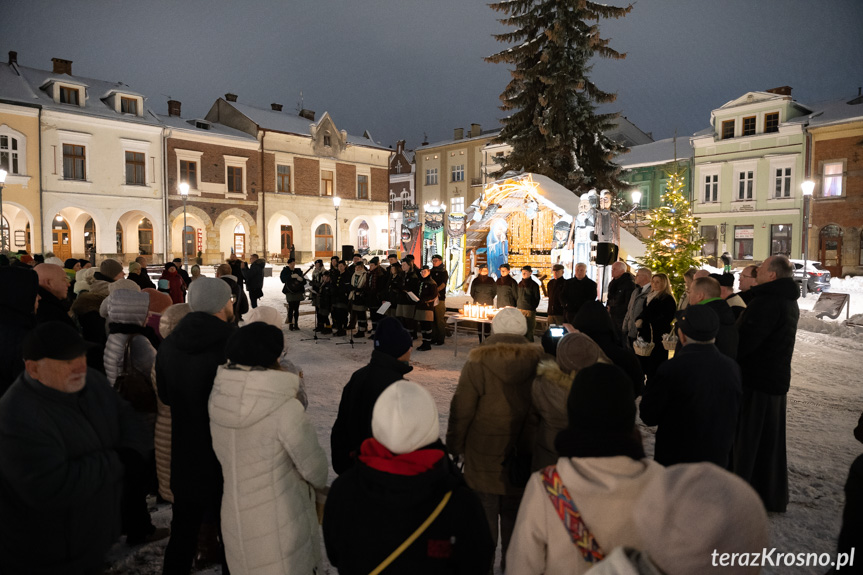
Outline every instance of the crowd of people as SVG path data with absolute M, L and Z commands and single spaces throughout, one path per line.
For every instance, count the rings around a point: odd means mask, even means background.
M 155 284 L 142 257 L 127 266 L 108 258 L 95 267 L 89 261 L 21 258 L 0 267 L 0 554 L 3 574 L 102 573 L 105 552 L 123 536 L 130 547 L 167 538 L 162 573 L 183 575 L 212 564 L 235 574 L 320 573 L 323 554 L 340 573 L 491 573 L 499 545 L 502 571 L 514 574 L 699 574 L 716 567 L 715 555 L 759 553 L 768 543 L 767 512 L 784 512 L 788 503 L 785 415 L 800 296 L 787 259 L 778 255 L 743 270 L 737 294 L 732 274 L 686 273 L 686 290 L 678 303 L 668 276 L 642 268 L 631 274 L 623 261 L 612 264 L 606 304 L 581 263 L 569 280 L 557 264 L 547 287 L 549 326 L 533 344 L 541 288 L 526 265 L 518 282 L 503 263 L 494 279 L 482 265 L 469 290 L 475 302 L 500 307 L 489 324 L 478 325 L 479 344 L 470 350 L 452 397 L 445 430 L 430 391 L 410 379 L 412 352 L 445 343 L 446 270 L 437 254 L 429 267 L 390 255 L 388 268 L 377 259 L 317 261 L 305 274 L 292 258 L 280 273 L 288 315 L 258 303 L 263 296 L 264 261 L 253 254 L 248 265 L 234 258 L 217 267 L 215 279 L 169 262 Z M 307 411 L 309 404 L 304 372 L 288 359 L 292 331 L 299 330 L 299 305 L 310 293 L 318 332 L 372 339 L 369 363 L 352 374 L 343 389 L 326 456 Z M 862 455 L 851 468 L 839 551 L 849 551 L 861 541 Z M 154 526 L 146 499 L 154 495 L 172 506 L 171 530 Z M 653 459 L 645 455 L 637 420 L 657 428 Z M 724 567 L 727 573 L 758 573 L 758 566 Z M 328 467 L 339 476 L 328 488 Z

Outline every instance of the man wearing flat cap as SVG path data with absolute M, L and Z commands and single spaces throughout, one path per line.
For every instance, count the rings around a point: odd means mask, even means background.
M 648 426 L 659 425 L 656 435 L 655 460 L 665 466 L 706 461 L 728 469 L 742 394 L 741 374 L 736 362 L 720 352 L 714 344 L 720 325 L 719 319 L 713 310 L 703 305 L 690 305 L 684 310 L 678 311 L 676 324 L 682 347 L 671 360 L 664 362 L 647 384 L 640 405 L 641 420 Z
M 563 277 L 565 269 L 562 264 L 554 264 L 552 268 L 553 277 L 547 284 L 546 289 L 548 298 L 547 311 L 549 325 L 561 324 L 565 322 L 564 312 L 563 293 L 566 281 Z
M 226 344 L 234 329 L 232 292 L 228 284 L 220 279 L 201 277 L 192 282 L 188 292 L 188 304 L 191 310 L 160 345 L 156 358 L 155 370 L 159 399 L 170 408 L 172 419 L 171 458 L 171 489 L 174 495 L 171 538 L 165 552 L 164 573 L 190 573 L 201 525 L 208 516 L 218 522 L 221 504 L 223 481 L 221 467 L 212 446 L 208 409 L 208 401 L 218 366 L 226 362 Z M 224 554 L 222 549 L 220 559 L 224 566 Z
M 85 355 L 89 346 L 70 325 L 59 322 L 46 322 L 33 329 L 25 338 L 22 345 L 25 370 L 0 401 L 0 553 L 3 574 L 72 574 L 101 572 L 105 554 L 120 535 L 121 495 L 125 461 L 130 457 L 141 457 L 147 449 L 146 431 L 131 407 L 109 385 L 104 375 L 87 368 Z

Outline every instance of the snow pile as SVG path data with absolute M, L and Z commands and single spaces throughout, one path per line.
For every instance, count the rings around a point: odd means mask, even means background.
M 810 332 L 828 334 L 833 336 L 852 339 L 859 339 L 863 333 L 863 328 L 851 325 L 847 325 L 843 322 L 833 321 L 827 321 L 817 318 L 815 312 L 805 310 L 801 310 L 797 329 Z M 854 316 L 850 319 L 850 323 L 858 323 L 863 324 L 863 314 L 859 314 Z

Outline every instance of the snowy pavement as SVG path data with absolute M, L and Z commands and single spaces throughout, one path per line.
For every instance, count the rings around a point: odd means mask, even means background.
M 786 514 L 770 514 L 771 545 L 779 552 L 834 553 L 840 525 L 844 498 L 843 487 L 851 463 L 863 450 L 851 433 L 863 408 L 863 336 L 843 325 L 845 312 L 836 320 L 819 320 L 810 311 L 818 297 L 811 294 L 806 300 L 800 300 L 801 318 L 792 364 L 791 390 L 788 395 L 787 442 L 791 501 Z M 300 331 L 285 331 L 289 346 L 289 358 L 303 370 L 310 402 L 307 413 L 315 426 L 321 446 L 330 453 L 329 434 L 336 416 L 342 389 L 352 372 L 366 364 L 372 351 L 370 340 L 357 340 L 356 346 L 340 345 L 348 338 L 334 338 L 317 342 L 300 340 L 311 337 L 314 320 L 311 305 L 305 302 L 300 309 Z M 406 377 L 423 385 L 434 395 L 440 415 L 441 433 L 445 433 L 451 399 L 469 349 L 477 344 L 476 335 L 464 333 L 459 336 L 459 355 L 453 358 L 453 341 L 427 352 L 414 352 L 411 361 L 414 368 Z M 131 549 L 120 543 L 115 546 L 110 557 L 112 574 L 146 575 L 160 573 L 165 541 Z M 848 280 L 834 278 L 831 291 L 851 294 L 851 316 L 863 314 L 863 278 Z M 284 313 L 284 302 L 277 270 L 265 283 L 265 297 L 258 303 L 275 307 Z M 775 567 L 762 570 L 766 574 L 820 574 L 827 570 L 819 567 Z M 170 520 L 169 506 L 160 506 L 153 516 L 159 524 L 167 526 Z M 642 427 L 648 455 L 652 455 L 655 429 Z M 219 573 L 218 567 L 199 572 L 207 575 Z M 324 572 L 335 574 L 324 557 Z M 823 325 L 827 333 L 817 333 Z M 336 477 L 331 470 L 330 483 Z

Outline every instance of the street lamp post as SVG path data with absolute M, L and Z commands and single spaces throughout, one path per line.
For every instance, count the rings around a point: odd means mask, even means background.
M 642 197 L 642 192 L 637 189 L 631 192 L 631 197 L 633 204 L 633 211 L 634 229 L 636 237 L 641 237 L 638 225 L 638 211 L 640 207 L 640 201 Z
M 338 245 L 338 213 L 341 201 L 341 197 L 335 196 L 333 198 L 333 203 L 335 210 L 335 239 L 334 252 L 336 252 Z
M 7 174 L 7 170 L 0 169 L 0 253 L 4 253 L 8 249 L 6 241 L 6 227 L 4 227 L 4 221 L 2 207 L 2 192 Z
M 809 277 L 807 269 L 808 251 L 808 239 L 810 200 L 816 183 L 810 180 L 806 180 L 801 185 L 802 191 L 804 198 L 803 229 L 803 258 L 804 262 L 803 271 L 803 282 L 802 291 L 803 297 L 806 297 L 808 290 L 808 281 Z
M 181 182 L 178 187 L 183 200 L 183 228 L 181 233 L 184 270 L 188 272 L 187 253 L 186 247 L 187 241 L 186 235 L 187 221 L 186 205 L 189 189 L 189 184 L 186 182 Z

